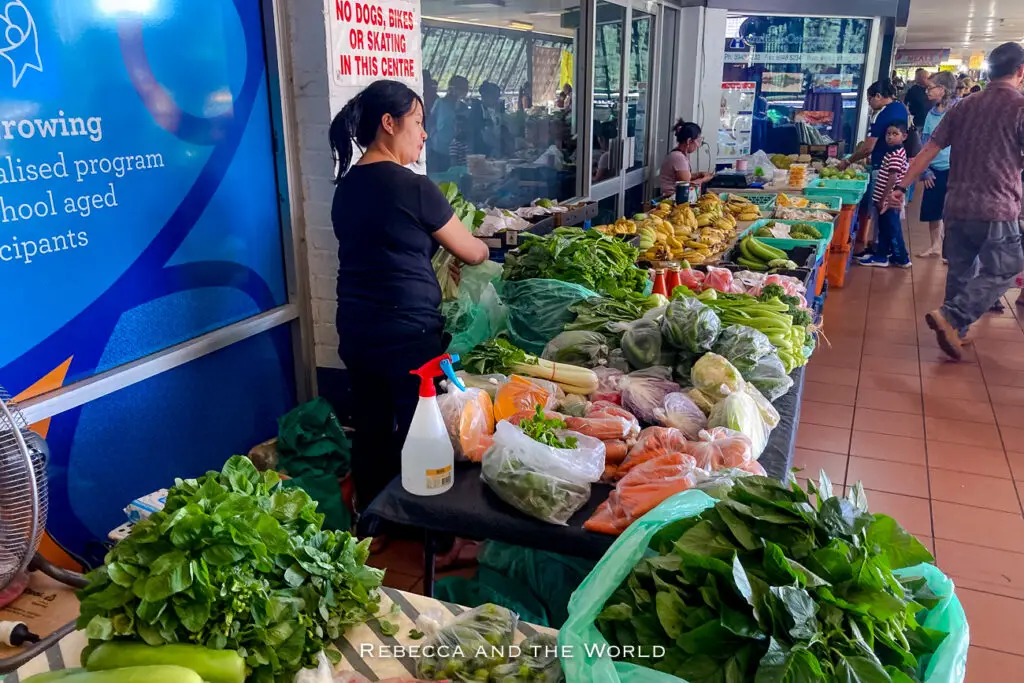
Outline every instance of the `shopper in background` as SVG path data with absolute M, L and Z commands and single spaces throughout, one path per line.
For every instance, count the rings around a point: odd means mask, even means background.
M 904 102 L 912 117 L 914 128 L 923 129 L 930 108 L 929 97 L 929 75 L 926 69 L 918 68 L 915 73 L 915 79 L 912 85 L 908 88 L 904 97 Z
M 896 92 L 895 88 L 889 80 L 881 80 L 870 85 L 867 91 L 868 105 L 876 114 L 867 136 L 850 157 L 840 163 L 839 168 L 843 171 L 853 163 L 870 158 L 871 164 L 871 181 L 866 195 L 872 197 L 877 180 L 877 175 L 883 158 L 891 149 L 884 139 L 887 129 L 892 123 L 910 120 L 909 111 L 903 103 L 895 100 Z M 874 251 L 871 245 L 872 232 L 871 227 L 872 223 L 877 224 L 877 216 L 872 202 L 872 209 L 862 226 L 860 239 L 865 248 L 857 257 L 863 258 L 870 257 Z
M 907 153 L 904 147 L 907 138 L 908 128 L 906 121 L 892 123 L 887 129 L 885 138 L 887 145 L 892 149 L 883 158 L 872 198 L 878 213 L 878 245 L 874 255 L 862 261 L 863 266 L 886 267 L 892 265 L 902 268 L 909 268 L 911 264 L 905 245 L 901 220 L 904 198 L 901 194 L 897 201 L 891 198 L 893 189 L 903 181 L 909 165 Z
M 931 245 L 917 256 L 922 257 L 934 257 L 943 253 L 943 210 L 946 196 L 949 171 L 949 147 L 943 149 L 936 155 L 922 175 L 921 180 L 925 188 L 920 208 L 920 222 L 928 222 Z M 927 114 L 922 130 L 922 142 L 926 143 L 955 100 L 956 78 L 949 72 L 938 72 L 930 78 L 927 93 L 929 99 L 934 105 Z
M 436 101 L 428 118 L 429 134 L 427 148 L 427 159 L 428 169 L 432 172 L 444 172 L 450 167 L 449 150 L 455 133 L 456 117 L 465 107 L 463 101 L 469 90 L 468 80 L 464 76 L 456 75 L 451 77 L 445 96 Z
M 669 195 L 674 196 L 676 183 L 687 181 L 696 184 L 702 184 L 708 182 L 714 175 L 710 173 L 701 173 L 693 174 L 689 156 L 700 148 L 702 137 L 702 130 L 696 123 L 684 121 L 680 118 L 675 125 L 674 130 L 677 146 L 669 152 L 662 164 L 660 172 L 660 187 L 662 195 Z
M 892 201 L 900 201 L 907 191 L 907 185 L 917 179 L 944 147 L 950 147 L 950 169 L 944 215 L 946 226 L 946 254 L 949 261 L 944 304 L 924 317 L 943 351 L 953 359 L 960 360 L 962 340 L 970 326 L 1004 293 L 1024 266 L 1019 225 L 1022 191 L 1021 173 L 1024 166 L 1024 94 L 1018 91 L 1024 81 L 1024 47 L 1013 42 L 1000 45 L 989 56 L 989 84 L 983 91 L 965 99 L 949 110 L 909 169 L 904 184 L 894 187 Z
M 426 140 L 422 100 L 409 87 L 396 81 L 382 80 L 373 83 L 346 104 L 329 126 L 330 145 L 337 162 L 337 184 L 332 209 L 332 222 L 339 244 L 337 329 L 340 355 L 348 371 L 353 400 L 354 443 L 352 468 L 359 510 L 363 510 L 400 471 L 400 454 L 418 398 L 418 379 L 409 372 L 445 352 L 440 288 L 430 260 L 439 244 L 463 262 L 477 264 L 488 258 L 488 246 L 467 231 L 439 189 L 430 179 L 405 168 L 419 157 Z M 364 153 L 350 169 L 354 142 Z

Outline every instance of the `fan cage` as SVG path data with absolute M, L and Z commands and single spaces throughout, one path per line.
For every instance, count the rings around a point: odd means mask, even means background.
M 16 576 L 26 570 L 38 547 L 46 522 L 47 508 L 46 481 L 46 455 L 37 436 L 30 431 L 22 415 L 5 390 L 0 386 L 0 589 L 4 588 Z

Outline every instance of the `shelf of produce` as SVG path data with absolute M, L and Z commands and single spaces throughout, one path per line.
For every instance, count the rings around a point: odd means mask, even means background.
M 443 494 L 426 497 L 409 494 L 401 485 L 400 477 L 396 477 L 370 505 L 364 514 L 392 523 L 424 530 L 427 544 L 425 591 L 432 595 L 433 555 L 429 551 L 436 536 L 449 536 L 496 541 L 590 559 L 599 559 L 614 541 L 616 537 L 584 530 L 583 525 L 613 488 L 603 484 L 592 485 L 591 499 L 563 526 L 550 524 L 525 515 L 503 502 L 481 481 L 479 465 L 464 463 L 456 466 L 453 488 Z M 790 373 L 794 383 L 788 392 L 773 403 L 780 415 L 780 422 L 772 431 L 759 461 L 771 477 L 783 479 L 792 466 L 804 381 L 804 367 Z
M 380 607 L 388 621 L 398 626 L 399 630 L 394 636 L 385 635 L 378 620 L 356 626 L 348 630 L 336 643 L 342 657 L 341 662 L 333 667 L 335 672 L 352 671 L 361 674 L 369 680 L 380 680 L 392 678 L 410 678 L 415 675 L 415 660 L 409 656 L 399 658 L 386 655 L 401 646 L 408 647 L 425 644 L 425 640 L 417 640 L 410 637 L 417 618 L 429 610 L 438 610 L 449 620 L 469 608 L 386 587 L 382 591 Z M 79 667 L 81 653 L 87 642 L 84 631 L 73 631 L 40 656 L 4 678 L 4 683 L 18 683 L 35 674 Z M 515 636 L 515 644 L 535 634 L 556 635 L 557 630 L 520 621 Z M 366 644 L 372 644 L 372 653 L 368 656 L 361 656 L 361 647 L 365 650 Z M 392 605 L 398 605 L 398 611 L 391 613 Z

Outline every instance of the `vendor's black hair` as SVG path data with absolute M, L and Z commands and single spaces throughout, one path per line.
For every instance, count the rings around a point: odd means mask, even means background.
M 685 122 L 679 118 L 674 127 L 674 131 L 677 144 L 681 144 L 689 140 L 694 140 L 701 136 L 702 131 L 699 125 L 693 122 Z
M 879 96 L 886 98 L 895 99 L 897 96 L 897 91 L 891 80 L 887 79 L 882 79 L 870 85 L 867 91 L 868 97 Z
M 1024 47 L 1015 42 L 1007 42 L 994 49 L 988 56 L 988 75 L 991 80 L 1000 79 L 1012 76 L 1024 63 Z
M 353 142 L 364 150 L 373 142 L 376 137 L 384 115 L 389 114 L 396 120 L 405 116 L 411 112 L 417 103 L 423 109 L 423 101 L 413 90 L 403 83 L 391 80 L 378 80 L 368 86 L 348 102 L 334 118 L 329 130 L 329 143 L 337 165 L 336 181 L 346 174 L 351 163 Z

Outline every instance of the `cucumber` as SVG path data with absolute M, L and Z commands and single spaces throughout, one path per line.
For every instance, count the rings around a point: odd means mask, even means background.
M 736 259 L 737 264 L 743 266 L 752 271 L 761 272 L 765 271 L 767 269 L 764 263 L 757 261 L 753 261 L 741 256 Z
M 193 670 L 180 666 L 169 666 L 132 666 L 102 671 L 79 671 L 57 678 L 44 678 L 56 672 L 50 672 L 31 677 L 24 682 L 37 683 L 58 680 L 62 683 L 203 683 L 202 677 Z
M 91 671 L 111 670 L 127 667 L 168 665 L 172 664 L 192 670 L 208 683 L 244 683 L 246 672 L 245 660 L 234 650 L 216 650 L 197 645 L 185 644 L 173 644 L 154 646 L 133 642 L 104 642 L 94 649 L 86 662 L 86 667 Z

